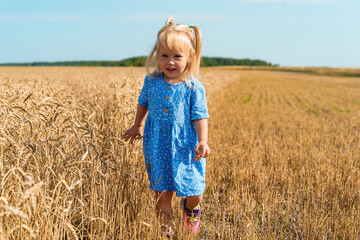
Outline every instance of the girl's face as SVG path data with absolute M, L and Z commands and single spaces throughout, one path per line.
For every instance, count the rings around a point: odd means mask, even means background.
M 160 46 L 159 53 L 159 65 L 161 70 L 164 74 L 164 79 L 167 81 L 184 81 L 186 77 L 183 73 L 186 67 L 190 60 L 188 54 L 184 52 L 180 52 L 171 50 L 167 48 L 161 47 Z

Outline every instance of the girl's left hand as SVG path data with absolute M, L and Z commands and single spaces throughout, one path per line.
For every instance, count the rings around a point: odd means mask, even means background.
M 133 125 L 132 127 L 125 132 L 122 136 L 123 140 L 124 138 L 126 142 L 127 141 L 130 139 L 131 139 L 130 141 L 132 144 L 134 140 L 137 139 L 142 138 L 143 134 L 143 126 L 139 126 Z
M 206 158 L 210 153 L 210 149 L 207 143 L 208 142 L 202 141 L 201 141 L 196 145 L 195 150 L 196 157 L 194 159 L 195 161 L 199 161 L 202 158 Z

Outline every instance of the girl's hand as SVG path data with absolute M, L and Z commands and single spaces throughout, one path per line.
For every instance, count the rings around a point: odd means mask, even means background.
M 210 149 L 207 143 L 208 142 L 202 141 L 201 141 L 196 145 L 195 150 L 196 157 L 193 159 L 196 161 L 200 161 L 201 158 L 206 158 L 210 153 Z
M 143 128 L 144 127 L 140 126 L 133 125 L 131 128 L 126 131 L 125 132 L 122 136 L 123 140 L 124 138 L 126 142 L 127 141 L 130 139 L 131 139 L 130 142 L 133 143 L 134 139 L 138 139 L 142 137 L 143 135 Z

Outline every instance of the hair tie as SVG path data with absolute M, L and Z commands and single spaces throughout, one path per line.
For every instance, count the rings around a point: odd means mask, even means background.
M 187 26 L 190 28 L 193 28 L 193 25 L 191 24 Z

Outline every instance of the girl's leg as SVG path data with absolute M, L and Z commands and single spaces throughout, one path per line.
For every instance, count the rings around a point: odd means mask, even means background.
M 189 209 L 193 209 L 198 206 L 202 198 L 202 195 L 198 195 L 200 196 L 190 196 L 186 197 L 187 201 L 186 202 L 187 206 Z
M 187 230 L 191 230 L 189 229 L 192 228 L 192 231 L 196 234 L 197 234 L 199 230 L 200 218 L 202 211 L 199 206 L 199 204 L 202 198 L 202 194 L 198 196 L 189 196 L 185 198 L 182 199 L 180 203 L 183 209 L 184 214 L 183 212 L 184 219 L 186 223 Z
M 171 222 L 172 208 L 171 203 L 174 191 L 164 191 L 162 192 L 155 192 L 156 196 L 156 208 L 157 214 L 161 220 L 163 224 L 167 226 L 171 226 Z

